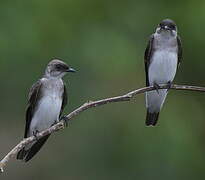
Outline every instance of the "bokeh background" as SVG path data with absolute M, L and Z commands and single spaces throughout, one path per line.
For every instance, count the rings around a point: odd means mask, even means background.
M 0 0 L 0 123 L 0 157 L 2 157 L 23 138 L 25 119 L 25 113 L 28 91 L 31 86 L 42 74 L 48 62 L 55 57 L 62 59 L 77 70 L 77 74 L 70 74 L 64 78 L 68 88 L 70 101 L 64 112 L 68 113 L 88 100 L 94 100 L 122 94 L 134 89 L 144 86 L 145 78 L 143 56 L 149 35 L 154 32 L 156 26 L 163 18 L 170 18 L 176 21 L 183 45 L 183 60 L 174 82 L 181 84 L 198 85 L 204 86 L 205 55 L 204 51 L 205 39 L 205 2 L 197 2 L 193 0 L 169 1 L 159 0 L 155 1 L 149 0 L 138 1 L 130 0 L 125 1 L 113 0 L 24 0 L 18 1 Z M 83 112 L 72 121 L 69 128 L 52 135 L 45 145 L 35 158 L 26 164 L 14 159 L 8 163 L 4 173 L 0 178 L 6 180 L 12 180 L 16 178 L 23 180 L 34 179 L 42 180 L 47 179 L 52 180 L 56 179 L 61 180 L 67 179 L 78 180 L 121 180 L 125 179 L 129 180 L 138 179 L 146 180 L 153 179 L 163 180 L 182 179 L 205 179 L 205 94 L 196 92 L 170 91 L 160 117 L 158 127 L 145 127 L 145 117 L 146 113 L 144 95 L 140 95 L 130 102 L 125 102 L 103 106 Z

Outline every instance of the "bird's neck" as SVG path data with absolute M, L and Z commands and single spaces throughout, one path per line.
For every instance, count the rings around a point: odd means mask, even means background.
M 62 80 L 62 77 L 60 76 L 53 76 L 47 73 L 45 73 L 44 76 L 44 78 L 48 79 L 52 80 L 50 79 L 55 80 Z

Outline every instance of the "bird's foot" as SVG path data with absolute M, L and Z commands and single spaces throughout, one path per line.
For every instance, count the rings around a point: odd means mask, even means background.
M 159 95 L 159 89 L 160 87 L 155 81 L 153 85 Z
M 168 86 L 167 91 L 170 89 L 171 89 L 172 85 L 172 82 L 170 81 L 168 81 L 167 86 Z
M 33 131 L 33 135 L 35 138 L 37 142 L 39 139 L 37 136 L 39 132 L 40 131 L 37 130 Z
M 62 120 L 64 121 L 64 126 L 67 127 L 68 127 L 68 123 L 69 119 L 68 120 L 67 116 L 62 116 L 61 119 Z
M 59 122 L 58 120 L 55 120 L 53 124 L 51 125 L 53 126 Z

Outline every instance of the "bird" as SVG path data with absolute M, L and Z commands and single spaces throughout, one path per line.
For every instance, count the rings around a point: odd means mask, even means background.
M 169 89 L 159 89 L 159 84 L 168 84 L 170 88 L 173 81 L 177 70 L 181 62 L 182 56 L 182 45 L 180 36 L 178 35 L 176 23 L 170 19 L 163 19 L 159 24 L 156 29 L 155 33 L 150 36 L 144 55 L 145 70 L 146 78 L 146 86 L 154 86 L 156 90 L 146 92 L 146 105 L 147 111 L 145 124 L 148 126 L 155 126 L 158 120 L 160 111 L 163 105 L 167 95 Z
M 33 84 L 29 92 L 27 109 L 26 110 L 26 123 L 25 127 L 24 138 L 27 138 L 31 136 L 37 136 L 37 133 L 46 129 L 50 127 L 61 120 L 61 117 L 63 110 L 67 103 L 67 96 L 66 87 L 62 79 L 64 75 L 65 75 L 69 72 L 75 72 L 75 70 L 67 65 L 66 63 L 58 59 L 52 59 L 48 64 L 45 71 L 44 75 L 37 82 Z M 17 153 L 17 159 L 26 162 L 33 158 L 33 157 L 41 148 L 47 140 L 49 138 L 50 134 L 40 138 L 36 138 L 36 141 L 32 143 L 27 145 Z

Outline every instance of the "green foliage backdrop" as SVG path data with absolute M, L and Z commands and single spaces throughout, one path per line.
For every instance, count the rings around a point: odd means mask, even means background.
M 48 61 L 55 57 L 60 58 L 79 71 L 75 74 L 70 74 L 64 79 L 68 86 L 69 98 L 69 104 L 64 111 L 69 112 L 86 101 L 123 94 L 128 91 L 139 87 L 143 87 L 145 83 L 143 56 L 149 35 L 154 32 L 156 26 L 163 18 L 170 18 L 176 21 L 183 45 L 183 60 L 174 82 L 181 84 L 198 85 L 205 86 L 204 74 L 205 64 L 205 55 L 204 51 L 205 39 L 205 2 L 197 2 L 193 0 L 169 1 L 158 0 L 154 1 L 148 0 L 139 1 L 129 0 L 125 1 L 109 0 L 28 0 L 15 1 L 9 0 L 0 0 L 0 81 L 1 85 L 0 92 L 0 157 L 4 156 L 10 149 L 22 139 L 23 135 L 25 119 L 24 117 L 28 91 L 31 85 L 41 76 Z M 41 180 L 45 179 L 100 180 L 141 179 L 145 180 L 154 179 L 162 180 L 183 179 L 205 179 L 205 97 L 204 93 L 171 91 L 161 112 L 158 126 L 154 128 L 144 126 L 146 110 L 143 95 L 139 95 L 134 101 L 108 105 L 84 112 L 72 122 L 70 128 L 53 135 L 34 159 L 27 164 L 14 160 L 9 163 L 5 173 L 1 175 L 1 179 L 10 180 L 17 178 L 22 180 L 35 179 Z

